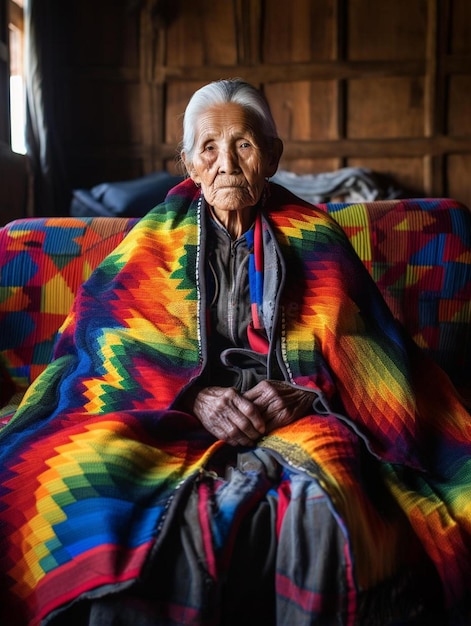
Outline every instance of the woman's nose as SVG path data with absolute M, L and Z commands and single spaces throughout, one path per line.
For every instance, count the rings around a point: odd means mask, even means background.
M 228 149 L 229 150 L 220 151 L 219 156 L 219 173 L 233 174 L 240 171 L 238 160 L 236 153 L 232 150 Z

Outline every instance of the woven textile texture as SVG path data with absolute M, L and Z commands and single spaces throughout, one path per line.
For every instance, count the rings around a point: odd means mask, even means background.
M 165 530 L 181 522 L 194 494 L 200 514 L 190 526 L 202 540 L 196 546 L 199 577 L 190 581 L 203 591 L 208 580 L 224 579 L 240 520 L 261 496 L 257 476 L 250 491 L 230 490 L 224 478 L 218 477 L 213 498 L 203 470 L 226 446 L 209 435 L 197 419 L 174 408 L 177 395 L 202 372 L 208 342 L 200 260 L 205 258 L 201 192 L 188 180 L 173 190 L 165 204 L 150 211 L 84 283 L 54 346 L 55 360 L 34 380 L 14 418 L 0 432 L 0 526 L 0 615 L 6 624 L 14 616 L 22 623 L 36 624 L 74 600 L 112 590 L 123 590 L 140 576 L 154 550 L 165 541 Z M 446 375 L 402 332 L 337 222 L 273 184 L 265 207 L 264 232 L 286 263 L 286 279 L 273 307 L 276 329 L 268 358 L 276 358 L 288 381 L 312 391 L 317 398 L 312 414 L 264 435 L 256 445 L 321 487 L 343 541 L 335 551 L 342 585 L 323 585 L 313 595 L 321 612 L 332 603 L 338 607 L 337 623 L 354 624 L 359 589 L 371 589 L 404 567 L 412 532 L 439 575 L 448 607 L 456 608 L 471 592 L 471 518 L 469 511 L 471 428 L 468 411 L 461 405 Z M 33 250 L 47 244 L 48 231 L 40 228 L 23 236 L 24 252 L 11 253 L 10 264 L 22 257 L 31 273 L 31 283 L 19 289 L 20 317 L 27 317 L 38 257 Z M 163 611 L 194 615 L 193 623 L 204 624 L 207 599 L 193 603 L 194 597 L 174 599 L 176 585 L 156 588 Z M 305 615 L 303 590 L 313 588 L 307 569 L 299 579 L 297 571 L 277 571 L 277 597 L 286 599 L 291 588 L 300 591 L 289 600 Z M 467 268 L 465 245 L 457 246 L 452 232 L 453 247 L 441 238 L 443 264 Z M 69 303 L 53 304 L 35 292 L 46 314 L 61 319 Z M 385 493 L 400 514 L 392 517 L 377 502 Z M 343 225 L 353 240 L 365 228 L 365 224 Z M 47 283 L 64 285 L 64 274 L 51 270 Z M 95 234 L 79 228 L 75 236 L 85 250 L 84 239 Z M 450 291 L 464 298 L 469 279 Z M 292 538 L 280 533 L 281 550 L 288 550 Z M 53 250 L 48 241 L 48 266 L 57 267 Z M 408 252 L 414 261 L 423 251 L 412 245 Z M 372 266 L 371 246 L 361 256 Z M 365 472 L 364 454 L 376 470 Z M 367 227 L 372 236 L 381 239 L 381 232 Z M 395 228 L 406 228 L 408 220 L 400 220 Z M 79 274 L 90 269 L 78 261 Z M 417 281 L 404 278 L 406 289 Z M 13 239 L 23 238 L 21 228 Z
M 59 328 L 69 311 L 78 288 L 102 259 L 116 247 L 138 220 L 130 218 L 54 218 L 20 219 L 0 229 L 0 351 L 12 377 L 20 387 L 25 388 L 43 371 L 51 359 L 53 343 Z
M 471 386 L 471 212 L 458 202 L 447 199 L 416 199 L 355 204 L 319 204 L 319 208 L 330 213 L 343 228 L 395 316 L 403 322 L 415 341 L 441 365 L 459 387 Z M 20 219 L 0 229 L 0 353 L 13 378 L 21 388 L 26 388 L 45 368 L 51 359 L 53 342 L 59 327 L 67 315 L 78 287 L 107 254 L 113 250 L 138 220 L 134 218 L 64 218 Z

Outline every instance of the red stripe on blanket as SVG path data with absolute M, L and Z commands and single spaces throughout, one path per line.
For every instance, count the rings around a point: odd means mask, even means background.
M 153 543 L 149 542 L 133 550 L 124 550 L 117 546 L 106 544 L 77 556 L 73 560 L 51 572 L 43 580 L 39 582 L 36 590 L 37 606 L 41 607 L 40 612 L 34 616 L 30 626 L 40 624 L 42 619 L 54 610 L 65 606 L 79 595 L 102 585 L 121 584 L 135 579 L 139 573 Z M 66 581 L 71 579 L 71 585 Z
M 217 570 L 216 559 L 213 548 L 211 527 L 210 520 L 211 515 L 210 511 L 211 489 L 204 483 L 200 483 L 198 490 L 199 495 L 198 502 L 198 514 L 204 549 L 204 553 L 206 557 L 208 572 L 215 580 L 217 576 Z

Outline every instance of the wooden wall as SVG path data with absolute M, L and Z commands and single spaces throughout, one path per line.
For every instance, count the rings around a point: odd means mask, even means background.
M 331 171 L 344 166 L 364 166 L 393 177 L 398 185 L 416 194 L 454 197 L 471 205 L 471 6 L 470 0 L 290 0 L 149 0 L 129 2 L 113 0 L 72 2 L 71 52 L 66 80 L 67 116 L 64 128 L 67 138 L 67 156 L 72 186 L 90 186 L 101 181 L 129 179 L 163 167 L 174 172 L 184 106 L 194 89 L 211 80 L 239 76 L 261 87 L 270 102 L 285 148 L 282 167 L 300 173 Z

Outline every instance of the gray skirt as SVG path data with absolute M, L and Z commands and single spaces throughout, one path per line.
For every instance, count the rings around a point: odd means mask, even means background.
M 445 626 L 440 589 L 433 567 L 424 560 L 413 570 L 408 569 L 368 591 L 356 590 L 352 600 L 350 549 L 347 535 L 333 513 L 330 501 L 313 477 L 283 467 L 268 453 L 258 451 L 239 454 L 233 465 L 226 466 L 223 478 L 217 465 L 202 471 L 190 488 L 177 495 L 141 577 L 127 588 L 96 590 L 46 621 L 49 626 L 271 626 L 354 625 L 367 626 L 410 625 Z M 224 520 L 219 519 L 218 497 L 244 503 L 236 527 L 225 528 Z M 216 527 L 222 533 L 230 533 L 232 540 L 221 542 L 225 546 L 221 554 L 208 550 L 209 533 Z M 289 492 L 289 497 L 283 498 L 284 490 Z

